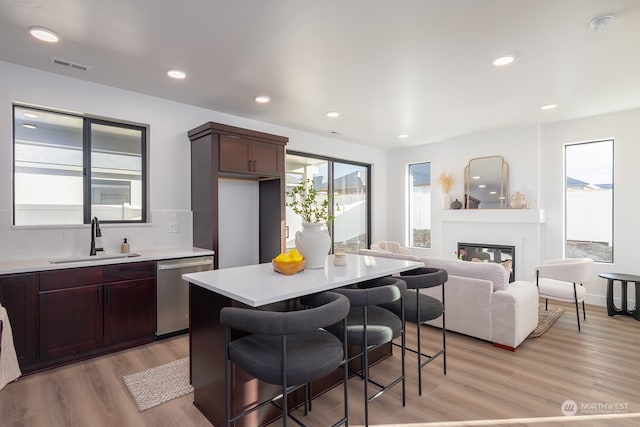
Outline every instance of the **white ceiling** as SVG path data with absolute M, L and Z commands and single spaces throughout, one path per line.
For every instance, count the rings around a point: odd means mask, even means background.
M 640 1 L 636 0 L 261 0 L 193 0 L 180 2 L 155 0 L 0 0 L 0 60 L 191 104 L 244 117 L 324 135 L 339 132 L 338 138 L 388 148 L 417 145 L 493 128 L 558 121 L 640 107 Z M 33 25 L 49 27 L 62 37 L 58 44 L 48 44 L 33 39 L 26 30 Z M 614 23 L 596 33 L 588 26 L 593 17 L 614 13 Z M 68 69 L 50 62 L 51 57 L 90 66 L 88 72 Z M 492 65 L 493 59 L 504 54 L 516 54 L 515 63 L 498 69 Z M 183 81 L 170 80 L 165 73 L 168 68 L 182 68 L 189 76 Z M 252 99 L 262 93 L 272 97 L 272 103 L 258 106 Z M 557 102 L 556 110 L 540 111 L 540 105 Z M 325 113 L 334 110 L 342 116 L 328 119 Z M 407 139 L 397 139 L 398 134 L 409 134 Z

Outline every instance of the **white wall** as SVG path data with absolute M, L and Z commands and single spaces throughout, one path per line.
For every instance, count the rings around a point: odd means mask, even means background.
M 571 143 L 614 138 L 614 264 L 596 263 L 596 272 L 612 272 L 634 274 L 640 274 L 640 270 L 637 266 L 640 253 L 638 249 L 638 240 L 640 236 L 640 222 L 637 215 L 640 210 L 640 200 L 637 195 L 638 160 L 640 156 L 640 109 L 546 125 L 541 130 L 542 151 L 541 166 L 541 176 L 544 192 L 544 203 L 547 208 L 547 222 L 542 233 L 543 252 L 547 258 L 561 258 L 563 254 L 563 160 L 564 144 Z M 599 278 L 595 278 L 589 286 L 589 302 L 605 305 L 606 280 Z
M 141 123 L 150 125 L 149 163 L 150 223 L 143 225 L 103 225 L 103 243 L 107 251 L 118 251 L 121 239 L 127 237 L 133 250 L 154 247 L 178 247 L 192 245 L 192 225 L 190 207 L 190 152 L 187 131 L 207 121 L 213 121 L 289 137 L 288 149 L 373 164 L 372 171 L 373 188 L 380 189 L 372 199 L 374 240 L 384 239 L 386 212 L 377 206 L 386 206 L 386 151 L 247 119 L 223 113 L 45 72 L 0 61 L 0 197 L 0 257 L 7 259 L 34 258 L 83 254 L 88 253 L 90 238 L 89 226 L 44 227 L 30 228 L 12 227 L 12 102 L 19 102 Z M 169 233 L 170 225 L 177 225 L 178 233 Z
M 406 243 L 406 233 L 408 218 L 406 211 L 407 201 L 407 177 L 409 164 L 427 161 L 431 162 L 432 190 L 432 229 L 431 233 L 432 245 L 430 249 L 415 250 L 424 256 L 442 257 L 451 255 L 443 252 L 442 210 L 439 202 L 443 194 L 437 180 L 441 172 L 453 175 L 454 182 L 450 192 L 451 199 L 463 201 L 464 191 L 464 169 L 471 158 L 497 155 L 501 155 L 509 165 L 510 174 L 509 181 L 509 194 L 518 191 L 524 193 L 527 201 L 538 207 L 538 187 L 536 160 L 538 156 L 538 130 L 536 126 L 527 126 L 489 131 L 477 134 L 462 136 L 443 141 L 410 148 L 390 151 L 388 163 L 389 173 L 388 185 L 390 190 L 387 196 L 389 206 L 393 206 L 393 215 L 388 217 L 396 219 L 388 223 L 387 235 L 392 240 Z M 405 207 L 402 213 L 397 211 Z
M 524 236 L 523 245 L 528 248 L 518 262 L 517 278 L 534 280 L 533 266 L 542 260 L 563 257 L 564 243 L 564 219 L 563 215 L 564 193 L 564 179 L 563 162 L 564 144 L 614 138 L 614 264 L 596 263 L 596 272 L 611 272 L 640 274 L 640 269 L 635 268 L 640 252 L 637 248 L 637 240 L 640 235 L 640 222 L 637 218 L 640 201 L 635 194 L 637 172 L 640 155 L 640 109 L 612 114 L 537 126 L 528 126 L 493 130 L 411 148 L 392 151 L 389 155 L 389 189 L 396 189 L 388 193 L 389 217 L 399 219 L 388 224 L 387 235 L 390 240 L 405 242 L 407 210 L 398 215 L 398 207 L 406 206 L 406 170 L 408 164 L 423 161 L 432 161 L 432 177 L 436 177 L 443 171 L 455 174 L 455 183 L 450 195 L 462 201 L 464 168 L 470 158 L 501 154 L 509 164 L 509 193 L 522 192 L 533 207 L 544 209 L 546 221 L 533 231 L 530 224 L 505 224 L 497 230 L 492 225 L 484 230 L 494 234 L 520 233 Z M 443 212 L 438 202 L 442 193 L 434 178 L 432 213 L 432 249 L 414 249 L 418 255 L 453 258 L 451 239 L 442 234 L 477 233 L 481 227 L 451 220 L 450 212 L 443 222 Z M 588 286 L 587 303 L 606 305 L 606 281 L 596 276 Z M 630 289 L 632 302 L 634 297 Z

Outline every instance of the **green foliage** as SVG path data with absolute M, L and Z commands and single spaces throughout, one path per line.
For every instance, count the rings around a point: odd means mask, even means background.
M 318 201 L 318 191 L 314 188 L 312 179 L 303 180 L 290 191 L 286 193 L 287 198 L 286 206 L 291 208 L 293 212 L 301 216 L 304 222 L 311 223 L 325 223 L 328 225 L 334 219 L 334 215 L 329 215 L 328 209 L 330 201 L 330 196 L 321 202 Z

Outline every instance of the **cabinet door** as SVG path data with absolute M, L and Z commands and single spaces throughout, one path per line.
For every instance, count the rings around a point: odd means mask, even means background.
M 105 344 L 112 344 L 153 336 L 156 329 L 156 286 L 155 277 L 135 280 L 110 283 L 104 285 L 105 298 L 104 307 L 104 322 Z
M 94 349 L 102 344 L 103 338 L 102 285 L 93 285 L 67 289 L 43 292 L 39 293 L 40 301 L 40 354 L 41 360 L 52 359 Z
M 18 274 L 0 277 L 0 303 L 7 311 L 13 335 L 14 345 L 19 363 L 21 367 L 27 365 L 36 361 L 37 355 L 37 291 L 35 274 Z
M 251 156 L 253 161 L 252 165 L 254 173 L 262 175 L 272 175 L 279 176 L 283 169 L 284 149 L 283 145 L 274 144 L 263 142 L 255 142 L 252 146 L 252 152 Z
M 220 172 L 241 173 L 245 174 L 253 172 L 253 163 L 251 157 L 251 147 L 252 141 L 236 137 L 232 137 L 227 135 L 220 135 Z

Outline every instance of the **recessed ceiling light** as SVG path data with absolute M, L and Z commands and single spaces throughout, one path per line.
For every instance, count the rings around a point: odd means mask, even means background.
M 490 191 L 489 193 L 490 195 L 494 195 L 498 193 L 495 191 Z
M 257 96 L 254 98 L 255 102 L 260 103 L 269 103 L 271 99 L 269 96 L 263 95 L 259 95 L 261 96 Z
M 172 69 L 167 71 L 167 75 L 172 78 L 177 79 L 184 79 L 186 78 L 186 74 L 184 71 L 176 69 Z
M 480 179 L 480 176 L 473 176 L 472 179 L 476 180 Z
M 540 108 L 543 110 L 549 110 L 554 109 L 559 105 L 555 104 L 551 103 L 552 104 L 546 104 L 541 106 Z
M 398 138 L 403 139 L 405 139 L 409 137 L 409 135 L 407 134 L 402 134 L 398 135 Z
M 38 115 L 34 113 L 30 112 L 27 112 L 23 113 L 23 116 L 30 118 L 38 118 Z
M 513 62 L 515 58 L 513 55 L 505 55 L 494 60 L 493 63 L 496 66 L 502 66 L 507 65 Z
M 33 26 L 29 28 L 29 33 L 36 39 L 50 43 L 54 43 L 59 41 L 59 36 L 53 31 L 49 29 L 42 27 L 37 26 Z
M 478 185 L 478 188 L 484 188 L 487 186 L 485 184 L 482 184 Z
M 599 31 L 601 30 L 610 24 L 615 19 L 615 15 L 603 15 L 605 16 L 600 16 L 595 18 L 591 21 L 590 22 L 590 28 L 594 31 Z
M 22 124 L 22 127 L 30 129 L 37 129 L 37 126 L 33 124 L 25 123 L 26 124 Z
M 339 117 L 340 114 L 338 112 L 334 111 L 330 111 L 326 113 L 327 118 L 328 117 L 333 118 Z

